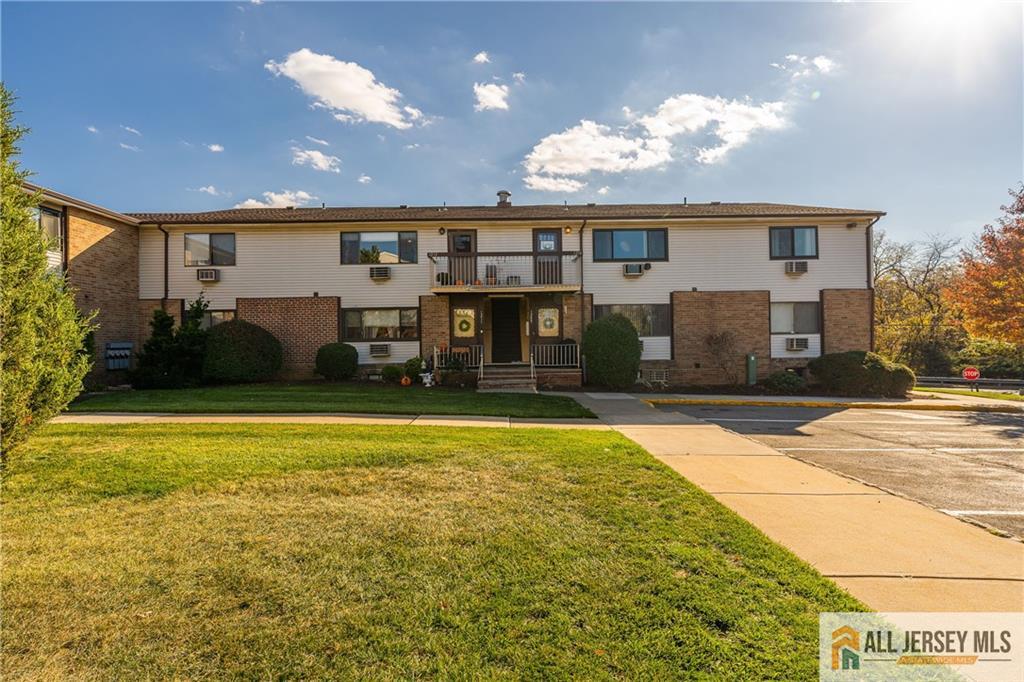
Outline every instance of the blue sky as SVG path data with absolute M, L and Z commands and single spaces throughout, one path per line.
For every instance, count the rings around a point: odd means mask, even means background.
M 887 210 L 884 229 L 905 240 L 936 232 L 967 236 L 995 217 L 1009 187 L 1023 178 L 1022 11 L 1020 4 L 702 3 L 674 4 L 394 4 L 288 3 L 2 3 L 2 76 L 20 98 L 21 122 L 33 129 L 23 145 L 23 162 L 43 185 L 122 211 L 209 210 L 243 204 L 367 205 L 492 203 L 496 189 L 508 188 L 515 203 L 710 201 L 775 201 Z

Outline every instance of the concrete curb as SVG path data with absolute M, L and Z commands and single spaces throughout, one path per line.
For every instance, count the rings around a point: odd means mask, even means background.
M 788 401 L 784 402 L 760 400 L 684 399 L 655 399 L 641 399 L 650 406 L 662 405 L 698 405 L 731 406 L 784 407 L 834 408 L 851 409 L 891 409 L 902 410 L 1018 413 L 1024 411 L 1024 408 L 1011 405 L 970 405 L 954 403 L 950 404 L 881 403 L 869 402 L 815 401 Z

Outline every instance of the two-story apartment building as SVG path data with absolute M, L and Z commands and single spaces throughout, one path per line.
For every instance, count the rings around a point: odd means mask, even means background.
M 208 324 L 235 318 L 252 321 L 271 331 L 284 344 L 286 377 L 311 377 L 317 348 L 339 339 L 355 346 L 366 369 L 419 356 L 488 373 L 503 366 L 532 366 L 541 385 L 579 386 L 582 374 L 578 342 L 592 318 L 621 312 L 635 324 L 643 342 L 642 366 L 649 378 L 674 384 L 716 384 L 742 377 L 743 355 L 756 356 L 758 377 L 782 367 L 801 367 L 820 353 L 872 347 L 871 226 L 884 214 L 878 211 L 761 203 L 514 206 L 505 191 L 492 206 L 264 208 L 191 213 L 121 214 L 44 189 L 39 225 L 55 236 L 53 260 L 65 269 L 83 310 L 98 310 L 94 379 L 118 382 L 126 346 L 137 352 L 145 338 L 154 307 L 180 317 L 187 303 L 202 294 L 211 303 Z M 728 368 L 708 339 L 728 331 L 734 345 Z

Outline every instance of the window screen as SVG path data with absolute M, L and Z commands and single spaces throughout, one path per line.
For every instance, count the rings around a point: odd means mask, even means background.
M 594 313 L 595 319 L 611 314 L 620 314 L 626 317 L 635 327 L 639 336 L 651 337 L 656 336 L 671 336 L 671 308 L 670 304 L 616 304 L 612 305 L 594 305 Z

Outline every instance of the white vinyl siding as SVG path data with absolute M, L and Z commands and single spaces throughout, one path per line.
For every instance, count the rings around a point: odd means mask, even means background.
M 809 358 L 818 357 L 821 353 L 821 339 L 820 334 L 772 334 L 770 348 L 771 357 L 783 359 L 790 358 Z M 797 351 L 786 351 L 786 339 L 793 337 L 808 338 L 808 349 Z
M 641 356 L 641 360 L 667 360 L 671 359 L 671 337 L 667 336 L 661 336 L 657 337 L 640 337 L 643 344 L 643 351 Z
M 63 254 L 59 251 L 47 250 L 46 254 L 47 264 L 47 269 L 52 272 L 60 272 L 63 265 Z
M 357 349 L 359 357 L 358 364 L 400 364 L 419 355 L 420 349 L 419 341 L 384 341 L 372 343 L 388 343 L 390 347 L 390 355 L 383 357 L 372 357 L 369 350 L 370 342 L 346 342 L 353 346 Z

